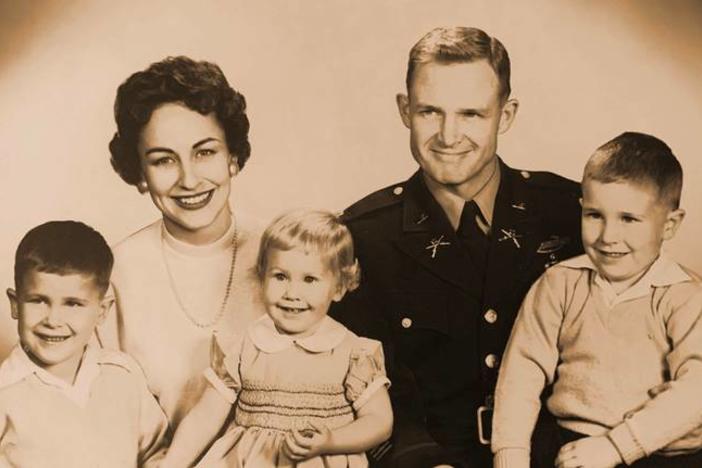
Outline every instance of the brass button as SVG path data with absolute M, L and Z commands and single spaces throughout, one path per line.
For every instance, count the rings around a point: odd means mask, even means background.
M 406 329 L 411 327 L 412 325 L 412 321 L 410 318 L 406 317 L 401 320 L 401 326 Z
M 530 177 L 530 173 L 527 171 L 522 171 L 520 172 L 521 176 L 525 179 L 528 179 Z
M 403 188 L 402 186 L 398 186 L 393 189 L 393 193 L 396 195 L 398 195 L 402 194 L 404 189 Z
M 495 354 L 488 354 L 485 358 L 485 363 L 488 368 L 493 369 L 493 368 L 497 367 L 499 359 L 498 358 Z
M 485 312 L 484 317 L 485 321 L 490 324 L 494 324 L 497 320 L 498 316 L 497 312 L 493 309 L 490 309 Z

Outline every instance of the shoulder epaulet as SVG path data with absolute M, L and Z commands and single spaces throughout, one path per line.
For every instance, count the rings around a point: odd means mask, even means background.
M 527 184 L 543 188 L 569 192 L 580 192 L 580 184 L 577 182 L 551 172 L 543 171 L 535 171 L 517 170 L 519 175 Z
M 388 186 L 372 193 L 361 199 L 344 210 L 341 216 L 345 221 L 349 221 L 353 219 L 383 208 L 394 205 L 402 201 L 402 196 L 405 190 L 405 182 Z

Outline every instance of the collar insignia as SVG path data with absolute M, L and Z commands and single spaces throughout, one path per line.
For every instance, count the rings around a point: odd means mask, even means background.
M 421 224 L 426 221 L 429 217 L 426 213 L 422 213 L 416 221 L 415 223 L 418 225 Z
M 502 237 L 498 238 L 498 243 L 507 240 L 511 240 L 517 248 L 521 248 L 521 246 L 518 239 L 524 237 L 519 234 L 513 229 L 500 229 L 503 235 Z
M 442 234 L 440 237 L 432 239 L 429 244 L 425 248 L 425 250 L 431 250 L 431 258 L 435 258 L 438 248 L 442 246 L 446 246 L 450 245 L 450 242 L 444 241 L 444 237 Z

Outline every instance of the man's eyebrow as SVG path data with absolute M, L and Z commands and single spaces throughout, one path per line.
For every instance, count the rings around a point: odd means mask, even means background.
M 488 112 L 489 111 L 489 107 L 469 107 L 467 108 L 460 108 L 458 109 L 458 113 L 477 113 L 484 114 Z

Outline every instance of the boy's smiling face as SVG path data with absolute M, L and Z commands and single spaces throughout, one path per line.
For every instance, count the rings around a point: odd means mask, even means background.
M 610 282 L 619 294 L 637 281 L 657 258 L 663 241 L 672 238 L 684 215 L 682 210 L 672 210 L 661 201 L 655 188 L 646 184 L 637 184 L 627 181 L 605 183 L 594 180 L 586 180 L 582 186 L 583 193 L 582 204 L 582 238 L 585 251 L 597 268 L 600 274 Z
M 8 288 L 7 294 L 10 300 L 13 318 L 18 320 L 18 331 L 21 344 L 32 360 L 40 367 L 69 383 L 73 382 L 85 348 L 96 326 L 103 320 L 111 302 L 105 299 L 92 276 L 79 273 L 61 274 L 41 272 L 34 269 L 25 273 L 23 280 L 17 291 Z

